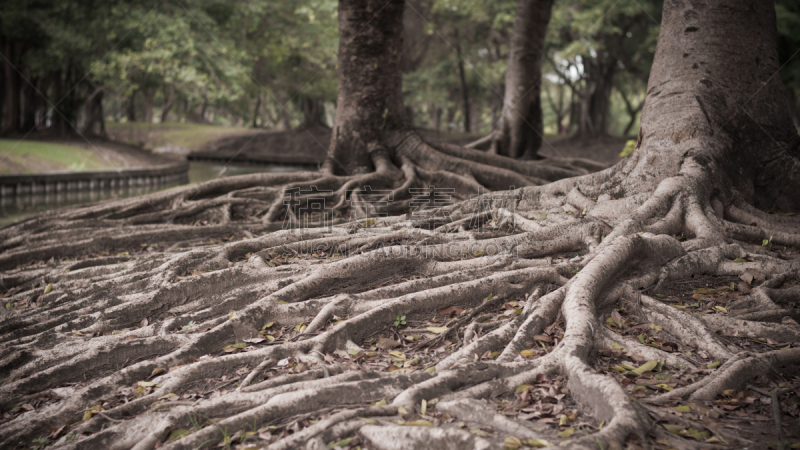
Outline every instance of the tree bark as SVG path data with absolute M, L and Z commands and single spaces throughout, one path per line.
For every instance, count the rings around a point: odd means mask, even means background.
M 780 77 L 774 76 L 778 70 L 776 22 L 773 3 L 750 0 L 733 0 L 725 3 L 703 2 L 703 10 L 677 0 L 665 2 L 663 21 L 642 115 L 638 146 L 640 154 L 635 166 L 628 174 L 632 186 L 679 174 L 686 165 L 695 164 L 702 168 L 717 167 L 721 169 L 710 174 L 715 182 L 709 187 L 722 196 L 726 190 L 734 190 L 757 208 L 790 211 L 800 210 L 800 165 L 797 158 L 800 139 L 793 124 Z
M 21 131 L 26 132 L 34 130 L 37 125 L 36 120 L 38 111 L 40 106 L 39 95 L 37 91 L 37 86 L 40 92 L 42 87 L 41 79 L 36 78 L 32 78 L 25 88 L 24 91 Z
M 128 122 L 136 122 L 136 113 L 135 102 L 136 94 L 139 90 L 134 90 L 131 94 L 129 98 L 127 99 L 126 112 Z
M 401 86 L 402 22 L 404 0 L 363 0 L 340 0 L 338 16 L 340 35 L 340 45 L 338 53 L 339 75 L 339 88 L 335 123 L 326 163 L 337 173 L 353 174 L 367 172 L 374 169 L 369 153 L 379 148 L 383 132 L 407 128 Z
M 4 57 L 4 87 L 5 91 L 4 98 L 3 120 L 2 131 L 5 133 L 15 133 L 20 131 L 20 98 L 21 82 L 19 74 L 15 68 L 18 62 L 18 53 L 13 42 L 5 39 L 2 50 Z
M 253 109 L 253 113 L 252 122 L 251 124 L 252 128 L 256 128 L 260 125 L 258 125 L 258 120 L 260 116 L 261 102 L 261 98 L 260 94 L 256 96 L 256 103 Z M 262 123 L 263 125 L 263 120 Z
M 175 87 L 174 83 L 170 83 L 168 93 L 165 85 L 164 88 L 164 92 L 165 102 L 162 108 L 160 119 L 161 123 L 163 123 L 167 121 L 169 113 L 174 103 L 175 99 Z
M 106 137 L 105 120 L 103 109 L 104 86 L 99 86 L 89 95 L 85 102 L 86 120 L 82 133 L 88 135 L 94 135 Z
M 538 159 L 537 153 L 542 142 L 543 124 L 540 92 L 542 51 L 553 2 L 553 0 L 519 0 L 511 38 L 508 65 L 505 84 L 506 88 L 501 120 L 492 144 L 492 152 L 515 158 Z
M 144 103 L 144 122 L 149 124 L 152 123 L 153 117 L 154 99 L 155 89 L 152 87 L 143 87 L 141 90 L 143 95 Z
M 322 99 L 317 99 L 306 96 L 300 96 L 300 104 L 304 119 L 301 128 L 327 127 L 324 116 L 325 112 L 324 103 Z
M 462 52 L 458 30 L 456 29 L 454 38 L 455 40 L 455 48 L 457 55 L 457 63 L 462 101 L 463 128 L 465 132 L 469 133 L 471 129 L 470 100 L 469 91 L 467 83 L 464 64 L 464 60 Z

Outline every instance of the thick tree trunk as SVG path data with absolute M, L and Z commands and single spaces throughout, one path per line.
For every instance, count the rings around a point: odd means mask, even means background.
M 541 145 L 543 129 L 540 86 L 541 86 L 541 72 L 542 50 L 553 3 L 553 0 L 519 0 L 511 38 L 508 65 L 505 84 L 506 88 L 501 120 L 492 144 L 492 152 L 515 158 L 536 159 L 538 150 Z
M 713 189 L 725 198 L 732 189 L 758 208 L 794 211 L 800 210 L 800 166 L 797 159 L 799 139 L 791 117 L 780 78 L 774 75 L 778 69 L 775 14 L 772 2 L 748 0 L 729 1 L 724 3 L 706 2 L 701 10 L 677 0 L 665 2 L 664 17 L 641 120 L 638 160 L 628 176 L 633 186 L 681 173 L 691 164 L 702 170 L 723 169 L 709 173 L 714 182 Z
M 402 30 L 403 0 L 363 0 L 339 0 L 339 13 L 340 45 L 338 54 L 339 74 L 339 89 L 335 122 L 327 162 L 338 173 L 354 174 L 374 170 L 369 153 L 380 148 L 383 133 L 407 127 L 403 102 L 400 64 L 403 46 Z

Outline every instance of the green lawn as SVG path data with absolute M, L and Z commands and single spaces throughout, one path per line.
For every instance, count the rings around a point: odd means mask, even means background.
M 148 149 L 152 149 L 170 144 L 197 150 L 201 149 L 208 143 L 226 136 L 237 134 L 255 133 L 257 130 L 240 127 L 234 127 L 203 124 L 170 122 L 157 124 L 137 122 L 131 123 L 121 123 L 107 122 L 107 129 L 111 139 Z
M 110 169 L 110 165 L 100 159 L 93 151 L 81 148 L 36 141 L 23 141 L 0 139 L 0 173 L 35 173 L 62 170 L 76 171 Z

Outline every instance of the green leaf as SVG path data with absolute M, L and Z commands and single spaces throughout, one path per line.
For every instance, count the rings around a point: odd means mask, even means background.
M 686 430 L 685 426 L 674 424 L 662 424 L 663 427 L 668 431 L 677 434 L 681 434 Z
M 747 260 L 742 258 L 737 258 L 733 260 L 733 262 L 738 263 L 742 263 L 747 262 Z
M 682 406 L 677 406 L 673 408 L 678 412 L 687 413 L 691 412 L 691 408 L 689 406 L 681 405 Z
M 638 376 L 640 376 L 645 372 L 649 371 L 653 371 L 658 365 L 658 361 L 656 360 L 646 362 L 639 367 L 631 371 L 633 373 Z
M 571 427 L 564 430 L 560 433 L 557 436 L 561 438 L 567 438 L 571 437 L 574 433 L 576 429 Z
M 329 448 L 342 447 L 344 447 L 348 445 L 355 437 L 350 437 L 329 445 Z
M 523 444 L 529 447 L 538 448 L 542 448 L 549 447 L 553 446 L 553 444 L 543 439 L 527 439 L 522 441 Z
M 45 287 L 44 294 L 47 294 L 51 292 L 53 288 L 53 287 L 52 283 L 50 283 Z
M 169 442 L 177 441 L 178 440 L 182 438 L 191 434 L 191 431 L 187 429 L 176 429 L 171 432 L 167 440 Z

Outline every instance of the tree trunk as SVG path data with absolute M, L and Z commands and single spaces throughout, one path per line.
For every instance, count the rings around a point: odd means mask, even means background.
M 328 127 L 325 123 L 325 111 L 323 99 L 317 99 L 306 96 L 300 96 L 300 104 L 304 119 L 300 127 L 305 128 Z
M 36 78 L 32 78 L 25 88 L 24 93 L 22 118 L 21 131 L 26 132 L 34 130 L 37 125 L 36 118 L 40 103 L 37 88 L 41 91 L 42 86 L 41 79 Z
M 174 103 L 175 99 L 175 87 L 174 83 L 170 83 L 168 93 L 165 85 L 164 88 L 164 92 L 165 102 L 162 108 L 160 119 L 160 123 L 164 123 L 168 120 L 168 115 Z
M 796 94 L 794 89 L 788 87 L 786 88 L 787 94 L 787 102 L 789 106 L 790 113 L 792 117 L 795 127 L 800 128 L 800 116 L 798 116 L 797 99 Z
M 155 88 L 151 87 L 142 87 L 141 91 L 143 95 L 144 103 L 144 122 L 148 124 L 152 123 L 153 119 L 154 98 L 155 94 Z
M 20 131 L 20 113 L 21 83 L 20 76 L 15 67 L 18 63 L 18 53 L 13 42 L 5 39 L 2 50 L 4 57 L 4 100 L 2 132 L 7 133 L 15 133 Z
M 707 187 L 725 199 L 735 192 L 758 208 L 791 211 L 800 210 L 800 166 L 797 159 L 800 140 L 794 127 L 780 78 L 774 75 L 778 69 L 775 9 L 770 1 L 739 0 L 722 3 L 706 2 L 702 12 L 677 0 L 665 2 L 664 17 L 641 119 L 638 160 L 628 177 L 632 186 L 684 173 L 692 165 L 699 170 L 709 170 L 713 185 Z
M 501 120 L 492 144 L 492 151 L 502 155 L 515 158 L 532 159 L 539 158 L 537 153 L 542 142 L 543 124 L 540 92 L 542 51 L 553 2 L 553 0 L 518 0 L 510 44 L 508 66 L 505 82 L 506 87 Z
M 128 122 L 136 122 L 136 111 L 135 102 L 136 94 L 139 90 L 134 90 L 131 94 L 126 103 L 126 110 L 127 118 Z
M 87 98 L 85 102 L 86 122 L 82 132 L 86 135 L 94 135 L 106 137 L 105 122 L 103 107 L 104 87 L 101 86 L 96 88 Z
M 381 139 L 384 132 L 405 128 L 407 124 L 404 115 L 400 63 L 402 52 L 402 30 L 403 0 L 366 0 L 362 1 L 340 0 L 338 16 L 340 35 L 340 45 L 338 53 L 339 75 L 339 88 L 335 121 L 327 162 L 336 173 L 355 174 L 374 170 L 370 153 L 381 147 Z
M 261 97 L 259 93 L 256 97 L 256 103 L 253 109 L 252 125 L 251 123 L 252 128 L 256 128 L 260 125 L 258 125 L 258 120 L 260 115 L 261 101 Z M 262 123 L 263 125 L 263 120 Z
M 208 104 L 208 100 L 206 94 L 203 94 L 202 99 L 202 101 L 199 113 L 199 121 L 201 122 L 205 122 L 206 120 L 206 115 Z
M 457 55 L 457 63 L 462 101 L 463 128 L 464 132 L 469 133 L 471 130 L 470 101 L 468 85 L 467 84 L 463 57 L 458 30 L 456 29 L 454 38 L 455 40 L 455 48 Z

